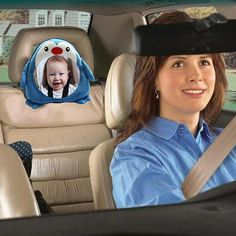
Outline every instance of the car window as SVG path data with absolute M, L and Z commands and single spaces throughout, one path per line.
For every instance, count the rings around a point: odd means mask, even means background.
M 224 109 L 234 111 L 236 111 L 236 52 L 231 52 L 233 53 L 226 53 L 224 54 L 226 65 L 227 72 L 228 88 L 225 105 L 224 104 Z
M 228 88 L 226 96 L 225 103 L 223 109 L 226 110 L 232 111 L 236 111 L 236 52 L 231 52 L 229 53 L 224 53 L 223 55 L 225 59 L 226 67 L 226 71 L 228 83 Z M 197 7 L 181 8 L 177 10 L 183 11 L 190 15 L 192 17 L 199 19 L 209 16 L 209 15 L 217 12 L 217 11 L 214 7 L 208 6 L 210 7 Z M 149 24 L 159 16 L 163 13 L 161 12 L 155 12 L 157 13 L 150 14 L 146 16 L 147 23 Z
M 88 32 L 89 26 L 90 26 L 91 14 L 86 12 L 80 11 L 63 10 L 41 9 L 29 9 L 21 10 L 7 9 L 5 10 L 0 10 L 0 83 L 10 82 L 8 75 L 8 60 L 10 53 L 11 47 L 15 37 L 20 30 L 26 28 L 32 27 L 55 26 L 73 26 L 81 28 Z

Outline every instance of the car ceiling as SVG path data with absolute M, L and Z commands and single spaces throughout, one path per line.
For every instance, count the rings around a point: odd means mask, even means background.
M 113 15 L 120 14 L 137 11 L 141 12 L 149 10 L 153 8 L 165 7 L 169 7 L 178 5 L 201 4 L 223 4 L 218 0 L 193 0 L 189 1 L 185 0 L 128 0 L 121 0 L 117 1 L 111 0 L 37 0 L 20 0 L 22 1 L 16 0 L 0 0 L 0 8 L 2 9 L 6 8 L 7 9 L 23 9 L 36 8 L 41 9 L 45 8 L 52 9 L 67 9 L 82 10 L 90 12 L 95 14 L 106 15 Z M 226 4 L 235 2 L 232 0 L 226 0 L 222 3 Z

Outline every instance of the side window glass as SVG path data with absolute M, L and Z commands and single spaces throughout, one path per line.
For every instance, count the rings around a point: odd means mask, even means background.
M 226 53 L 224 54 L 226 65 L 227 76 L 228 84 L 228 90 L 226 96 L 226 101 L 224 107 L 225 110 L 236 111 L 236 52 L 232 52 L 230 53 Z
M 194 18 L 200 19 L 208 16 L 212 14 L 217 12 L 217 11 L 214 7 L 209 7 L 211 6 L 207 7 L 197 7 L 181 8 L 176 10 L 183 11 L 189 15 Z M 162 12 L 156 12 L 158 13 L 153 13 L 146 16 L 147 23 L 149 24 L 159 16 Z
M 5 83 L 10 82 L 8 75 L 8 61 L 12 44 L 17 33 L 22 29 L 32 27 L 55 26 L 72 26 L 81 28 L 88 32 L 89 27 L 91 18 L 91 14 L 86 12 L 79 11 L 63 10 L 41 9 L 27 9 L 23 10 L 8 9 L 4 10 L 0 10 L 0 83 Z

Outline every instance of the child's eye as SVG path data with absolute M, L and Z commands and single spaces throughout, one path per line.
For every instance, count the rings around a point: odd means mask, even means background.
M 64 74 L 65 73 L 60 73 L 60 76 L 63 76 Z
M 55 73 L 50 73 L 49 76 L 55 76 Z
M 176 62 L 171 66 L 176 68 L 180 67 L 184 66 L 184 65 L 183 61 L 178 61 Z

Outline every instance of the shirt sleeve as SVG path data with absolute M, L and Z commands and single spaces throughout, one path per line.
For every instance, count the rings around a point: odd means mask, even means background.
M 179 185 L 178 181 L 175 181 L 175 177 L 171 174 L 167 170 L 160 160 L 147 150 L 149 148 L 139 147 L 132 148 L 130 144 L 126 145 L 121 144 L 117 146 L 111 164 L 110 169 L 112 177 L 113 191 L 113 195 L 117 208 L 125 208 L 146 206 L 168 204 L 182 202 L 185 198 Z

